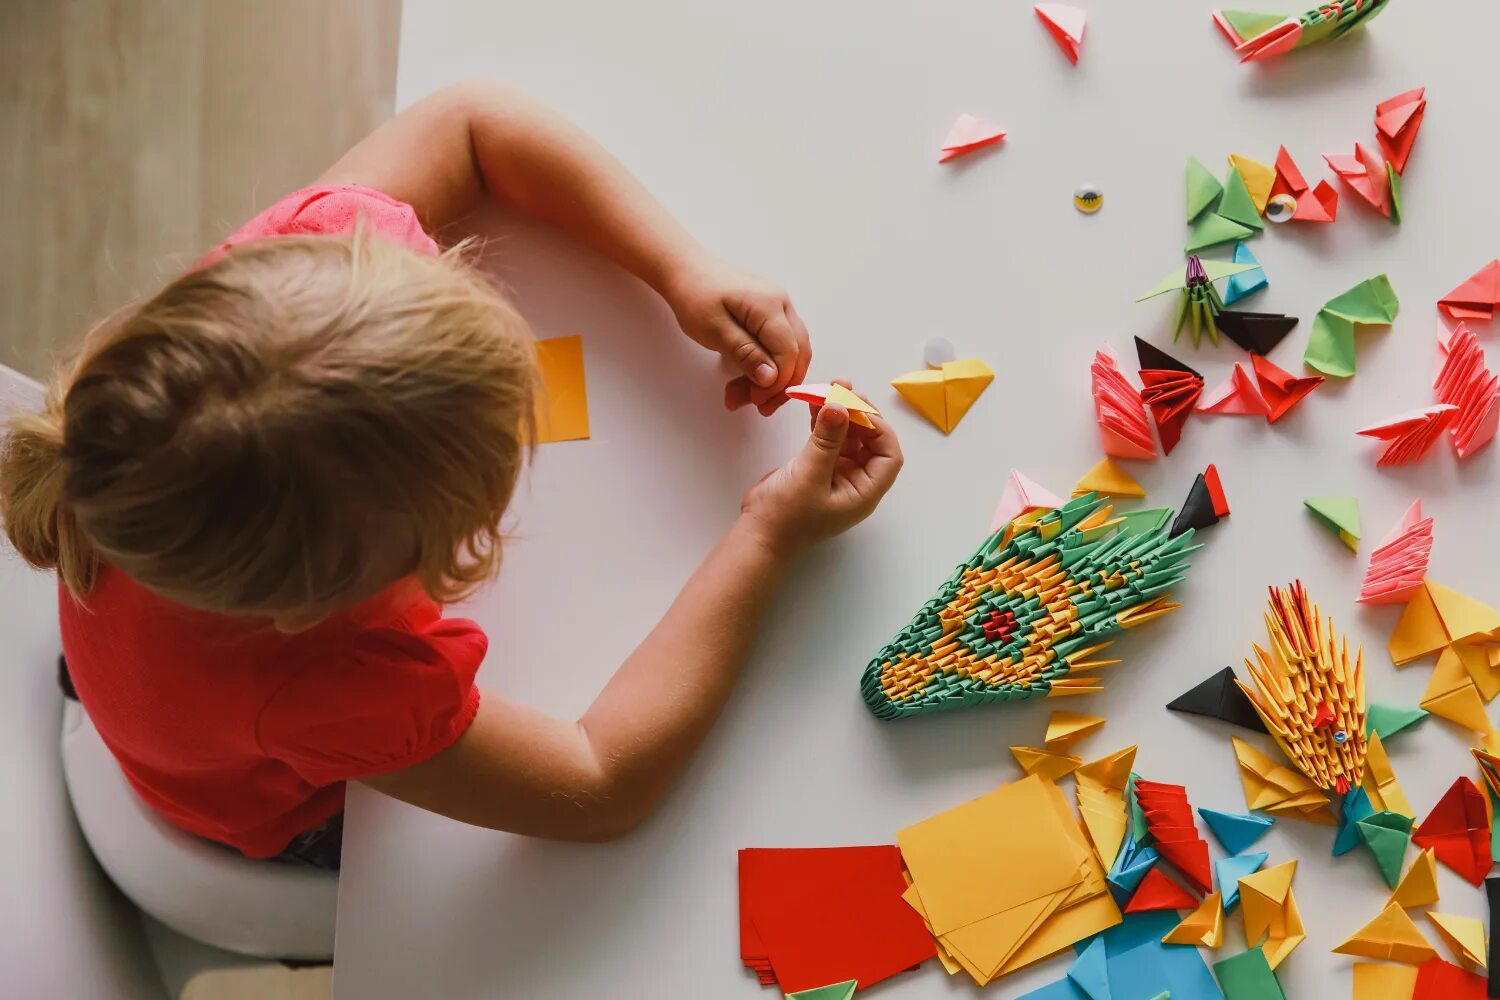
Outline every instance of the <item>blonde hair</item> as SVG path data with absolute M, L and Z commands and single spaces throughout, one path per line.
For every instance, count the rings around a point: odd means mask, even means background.
M 459 598 L 498 571 L 502 518 L 531 441 L 536 356 L 527 324 L 497 290 L 452 252 L 437 259 L 358 233 L 351 238 L 287 237 L 244 244 L 91 333 L 78 360 L 54 381 L 42 411 L 16 417 L 0 450 L 0 515 L 12 544 L 31 565 L 56 570 L 73 595 L 86 596 L 103 561 L 173 601 L 214 612 L 317 616 L 357 603 L 409 575 L 439 601 Z

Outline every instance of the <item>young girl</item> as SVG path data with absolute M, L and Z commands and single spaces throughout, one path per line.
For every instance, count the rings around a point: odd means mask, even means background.
M 44 411 L 16 419 L 0 456 L 0 512 L 13 545 L 32 565 L 58 571 L 63 644 L 72 684 L 93 722 L 139 795 L 175 825 L 255 857 L 283 857 L 336 867 L 344 783 L 354 779 L 412 804 L 484 827 L 552 838 L 600 841 L 625 834 L 652 811 L 715 720 L 790 557 L 866 518 L 893 483 L 903 459 L 889 425 L 852 429 L 842 407 L 822 407 L 804 449 L 748 492 L 738 517 L 665 614 L 578 721 L 555 720 L 473 685 L 488 639 L 472 621 L 443 617 L 441 607 L 493 577 L 500 561 L 500 523 L 528 447 L 534 376 L 530 330 L 507 301 L 430 239 L 490 195 L 563 229 L 645 280 L 667 300 L 686 335 L 737 365 L 726 403 L 773 413 L 810 364 L 807 333 L 784 292 L 705 253 L 606 151 L 555 115 L 502 86 L 475 83 L 433 95 L 370 135 L 310 188 L 283 199 L 233 235 L 193 271 L 97 328 L 53 386 Z

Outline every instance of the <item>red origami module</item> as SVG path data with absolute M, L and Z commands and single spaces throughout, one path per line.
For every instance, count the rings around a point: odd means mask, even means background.
M 1367 203 L 1384 217 L 1391 218 L 1393 205 L 1390 189 L 1390 179 L 1386 172 L 1384 162 L 1371 151 L 1356 142 L 1354 156 L 1325 154 L 1325 160 L 1338 176 Z
M 1309 189 L 1307 182 L 1284 145 L 1279 147 L 1275 163 L 1276 178 L 1273 183 L 1269 196 L 1273 198 L 1281 194 L 1287 194 L 1298 197 Z
M 1495 309 L 1500 302 L 1500 258 L 1485 265 L 1466 281 L 1439 301 L 1438 307 L 1454 320 L 1489 320 L 1493 318 Z
M 1169 455 L 1180 441 L 1183 426 L 1203 390 L 1204 382 L 1201 376 L 1181 372 L 1144 369 L 1139 374 L 1144 385 L 1139 398 L 1149 409 L 1156 424 L 1164 453 Z
M 1268 422 L 1273 423 L 1285 416 L 1294 406 L 1325 381 L 1325 375 L 1299 377 L 1278 367 L 1262 356 L 1252 355 L 1252 362 L 1261 394 L 1269 407 Z
M 1490 823 L 1484 799 L 1480 791 L 1466 775 L 1457 779 L 1414 832 L 1412 840 L 1420 848 L 1432 848 L 1437 859 L 1476 886 L 1482 885 L 1492 865 L 1490 849 Z
M 1367 604 L 1406 603 L 1422 586 L 1427 573 L 1433 541 L 1433 517 L 1423 517 L 1420 498 L 1412 503 L 1396 528 L 1373 550 L 1358 600 Z
M 1219 517 L 1229 516 L 1231 512 L 1228 503 L 1216 465 L 1210 463 L 1204 473 L 1205 482 L 1209 492 L 1214 512 Z
M 1174 881 L 1158 868 L 1153 867 L 1148 872 L 1124 909 L 1124 913 L 1133 913 L 1163 910 L 1191 910 L 1199 907 L 1199 901 L 1183 887 Z
M 1384 158 L 1398 174 L 1403 172 L 1425 112 L 1425 88 L 1417 88 L 1377 104 L 1375 122 L 1377 129 L 1377 138 Z
M 1421 459 L 1453 421 L 1458 412 L 1458 407 L 1448 404 L 1439 404 L 1419 410 L 1412 411 L 1379 424 L 1361 429 L 1357 434 L 1388 442 L 1377 461 L 1379 467 L 1413 463 Z
M 1204 393 L 1195 408 L 1200 412 L 1229 415 L 1269 416 L 1269 406 L 1251 378 L 1238 361 L 1228 378 L 1212 391 Z
M 1198 832 L 1193 821 L 1193 811 L 1184 786 L 1140 780 L 1135 785 L 1136 797 L 1146 819 L 1148 828 L 1160 856 L 1179 870 L 1194 888 L 1204 894 L 1212 890 L 1212 869 L 1208 845 Z

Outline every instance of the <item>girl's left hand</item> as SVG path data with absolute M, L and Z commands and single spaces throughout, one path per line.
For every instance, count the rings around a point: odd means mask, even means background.
M 728 359 L 742 374 L 726 384 L 725 401 L 731 411 L 750 404 L 768 416 L 788 400 L 783 390 L 802 383 L 812 359 L 808 333 L 786 293 L 773 283 L 716 258 L 706 258 L 675 276 L 667 290 L 667 299 L 681 328 L 692 340 Z

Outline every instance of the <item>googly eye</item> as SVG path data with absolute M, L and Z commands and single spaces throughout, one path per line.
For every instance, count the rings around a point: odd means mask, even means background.
M 1297 209 L 1297 202 L 1294 196 L 1284 193 L 1275 196 L 1268 201 L 1265 211 L 1265 218 L 1272 223 L 1283 223 L 1292 219 Z
M 935 338 L 928 341 L 924 349 L 923 356 L 924 364 L 929 368 L 939 368 L 944 364 L 956 360 L 956 350 L 951 341 L 943 338 Z
M 1345 744 L 1349 738 L 1347 731 L 1339 730 L 1333 734 L 1333 739 L 1336 744 L 1341 745 Z
M 1103 199 L 1103 194 L 1099 186 L 1092 184 L 1084 184 L 1076 189 L 1074 195 L 1074 204 L 1076 209 L 1085 214 L 1094 214 L 1102 207 Z

